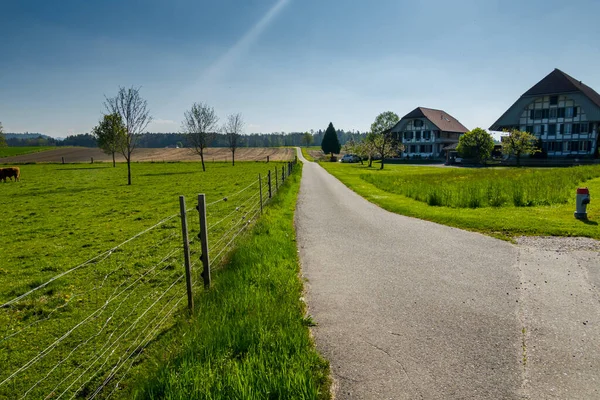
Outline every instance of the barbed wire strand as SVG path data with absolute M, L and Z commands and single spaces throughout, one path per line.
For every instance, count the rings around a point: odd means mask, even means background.
M 104 310 L 111 302 L 143 277 L 156 268 L 163 262 L 177 252 L 177 250 L 173 250 L 168 256 L 164 258 L 150 270 L 149 270 L 136 279 L 131 285 L 124 289 L 117 295 L 105 302 L 105 304 L 89 315 L 82 321 L 77 324 L 59 338 L 57 339 L 45 349 L 8 377 L 3 380 L 0 384 L 1 386 L 10 380 L 19 373 L 26 370 L 43 358 L 53 349 L 79 327 L 89 320 L 99 312 Z
M 255 180 L 249 185 L 237 192 L 233 194 L 224 197 L 216 201 L 206 204 L 207 209 L 208 207 L 223 201 L 227 201 L 231 198 L 236 196 L 247 190 L 253 186 L 257 184 L 258 180 Z
M 245 212 L 243 216 L 241 217 L 239 221 L 232 225 L 229 230 L 224 233 L 217 242 L 213 243 L 212 247 L 209 249 L 209 253 L 215 250 L 220 244 L 226 240 L 228 234 L 230 233 L 236 228 L 245 222 L 246 222 L 247 218 L 246 217 L 261 205 L 257 204 L 258 205 L 249 210 Z
M 96 355 L 100 352 L 110 344 L 112 348 L 115 342 L 110 342 L 112 338 L 118 330 L 138 308 L 142 302 L 155 293 L 153 292 L 148 292 L 145 296 L 141 298 L 138 302 L 130 311 L 127 315 L 122 318 L 120 323 L 115 327 L 113 331 L 108 337 L 105 341 L 103 346 L 100 349 L 96 351 Z M 55 387 L 48 396 L 52 395 L 61 385 L 77 371 L 83 367 L 87 361 L 90 361 L 94 355 L 90 355 L 86 361 L 77 366 L 77 368 L 64 378 Z M 172 276 L 168 276 L 159 281 L 159 286 L 163 283 Z M 159 273 L 168 267 L 168 265 L 157 272 Z M 101 357 L 99 354 L 94 361 L 94 365 L 97 359 Z M 121 334 L 117 340 L 122 336 Z M 129 329 L 124 332 L 125 334 Z M 134 292 L 132 291 L 130 294 Z
M 11 300 L 1 305 L 0 308 L 4 308 L 7 307 L 37 291 L 45 287 L 54 281 L 93 262 L 101 257 L 106 256 L 104 259 L 111 255 L 114 251 L 135 239 L 180 215 L 178 214 L 174 214 L 160 221 L 154 225 L 140 232 L 114 247 L 74 267 L 55 276 L 46 282 Z
M 127 262 L 135 255 L 132 252 L 127 259 L 119 263 L 115 269 L 107 273 L 104 278 L 101 285 L 97 286 L 85 291 L 77 292 L 71 295 L 67 301 L 53 309 L 46 317 L 31 323 L 23 327 L 19 330 L 8 335 L 0 339 L 0 343 L 13 337 L 14 337 L 33 326 L 41 323 L 50 320 L 53 314 L 59 310 L 66 307 L 74 300 L 78 298 L 83 297 L 87 294 L 92 292 L 92 291 L 101 289 L 104 285 L 108 277 L 113 274 L 122 269 Z M 176 233 L 173 233 L 156 244 L 149 248 L 149 250 L 156 248 L 163 244 L 163 243 L 176 235 Z
M 237 212 L 240 211 L 240 207 L 242 207 L 251 200 L 256 197 L 260 195 L 260 193 L 258 192 L 252 196 L 248 197 L 245 201 L 236 207 L 233 211 L 223 218 L 217 222 L 211 225 L 207 228 L 207 232 L 209 232 L 217 226 Z
M 141 319 L 144 316 L 181 280 L 184 278 L 185 274 L 181 274 L 178 279 L 173 282 L 165 292 L 160 296 L 138 317 L 134 323 L 113 342 L 113 344 L 118 342 L 121 337 L 126 333 L 130 331 Z M 96 360 L 107 352 L 112 346 L 110 346 L 98 357 L 94 361 L 87 369 L 60 394 L 57 398 L 58 400 L 67 391 L 95 364 Z M 75 397 L 75 395 L 98 373 L 94 374 L 76 390 L 71 398 Z M 108 360 L 108 358 L 114 353 L 114 349 L 101 366 L 97 368 L 97 372 L 101 370 Z

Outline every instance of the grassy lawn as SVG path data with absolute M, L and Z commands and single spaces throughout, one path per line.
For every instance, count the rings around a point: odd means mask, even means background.
M 401 214 L 473 231 L 477 231 L 505 239 L 520 235 L 582 236 L 600 239 L 600 208 L 594 206 L 594 193 L 600 193 L 600 166 L 585 167 L 533 169 L 527 168 L 515 169 L 462 169 L 393 165 L 386 165 L 384 171 L 378 171 L 379 163 L 370 168 L 356 164 L 320 163 L 323 167 L 360 195 L 387 210 Z M 572 216 L 575 209 L 575 189 L 581 185 L 589 187 L 593 202 L 588 208 L 589 222 L 578 221 Z
M 61 273 L 72 271 L 0 311 L 0 398 L 18 398 L 27 393 L 29 398 L 44 398 L 47 394 L 90 396 L 113 366 L 118 366 L 112 386 L 131 368 L 136 369 L 138 355 L 147 333 L 151 339 L 161 336 L 176 320 L 168 310 L 181 310 L 185 303 L 185 290 L 178 195 L 186 195 L 188 208 L 195 206 L 197 193 L 207 193 L 210 255 L 215 258 L 226 246 L 248 217 L 259 210 L 257 176 L 283 164 L 273 163 L 239 162 L 234 168 L 227 163 L 211 163 L 203 174 L 199 163 L 137 163 L 132 166 L 133 186 L 126 186 L 126 166 L 119 163 L 115 169 L 110 164 L 78 165 L 43 164 L 21 166 L 21 182 L 0 183 L 0 230 L 3 240 L 0 262 L 0 305 L 28 292 Z M 200 252 L 197 237 L 199 226 L 197 212 L 193 209 L 188 212 L 193 262 L 197 264 Z M 104 252 L 154 225 L 169 216 L 175 216 L 108 253 Z M 101 256 L 86 264 L 81 264 L 97 255 Z M 200 274 L 196 269 L 194 275 L 196 283 Z M 295 265 L 295 255 L 287 265 Z
M 151 353 L 159 366 L 158 371 L 141 376 L 136 393 L 137 398 L 146 399 L 324 399 L 329 398 L 328 364 L 315 351 L 307 329 L 311 319 L 304 318 L 304 308 L 300 298 L 302 294 L 293 220 L 300 178 L 297 173 L 285 183 L 278 195 L 253 229 L 244 236 L 232 254 L 226 268 L 217 274 L 213 290 L 196 297 L 197 316 L 172 332 L 173 340 L 164 348 L 155 348 Z
M 301 147 L 302 154 L 306 159 L 306 160 L 314 162 L 315 160 L 309 152 L 309 150 L 318 150 L 321 148 L 313 148 L 314 146 L 312 147 Z
M 54 146 L 28 146 L 30 147 L 24 146 L 26 147 L 8 147 L 0 148 L 0 158 L 27 154 L 45 151 L 50 150 L 58 148 Z

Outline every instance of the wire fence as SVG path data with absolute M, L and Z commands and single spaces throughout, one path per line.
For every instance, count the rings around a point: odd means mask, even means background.
M 45 281 L 20 288 L 18 293 L 8 294 L 11 298 L 0 305 L 0 398 L 20 399 L 107 398 L 119 394 L 125 379 L 139 362 L 147 346 L 173 326 L 187 299 L 193 299 L 192 292 L 210 284 L 210 272 L 223 267 L 238 238 L 257 218 L 284 181 L 295 169 L 295 161 L 277 166 L 236 192 L 211 202 L 183 209 L 181 213 L 171 215 L 113 247 Z

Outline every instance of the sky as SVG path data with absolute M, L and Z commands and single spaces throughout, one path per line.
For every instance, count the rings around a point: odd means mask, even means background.
M 294 132 L 325 129 L 330 121 L 337 129 L 367 131 L 378 113 L 391 110 L 401 117 L 419 106 L 443 109 L 469 128 L 489 127 L 517 98 L 556 67 L 600 91 L 600 2 L 596 0 L 555 1 L 551 0 L 425 0 L 415 1 L 393 0 L 179 0 L 161 1 L 1 0 L 0 13 L 0 119 L 6 132 L 41 132 L 56 137 L 89 132 L 102 116 L 104 98 L 116 95 L 119 87 L 140 87 L 140 94 L 147 100 L 154 120 L 147 129 L 152 132 L 179 132 L 184 113 L 195 102 L 205 102 L 213 107 L 223 122 L 228 114 L 242 112 L 245 122 L 245 132 Z

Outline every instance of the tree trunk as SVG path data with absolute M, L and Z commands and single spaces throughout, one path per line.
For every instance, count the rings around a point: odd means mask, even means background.
M 112 154 L 113 164 L 113 168 L 116 167 L 115 157 L 115 153 L 113 150 Z
M 372 157 L 370 154 L 369 157 L 368 161 L 369 161 L 368 167 L 372 167 Z
M 127 158 L 128 177 L 128 185 L 131 185 L 131 177 L 130 160 L 130 153 Z
M 232 150 L 232 166 L 235 166 L 235 150 Z
M 203 154 L 203 152 L 201 149 L 200 153 L 202 168 L 203 172 L 205 172 L 205 166 Z
M 380 168 L 380 170 L 384 169 L 384 157 L 382 156 Z

